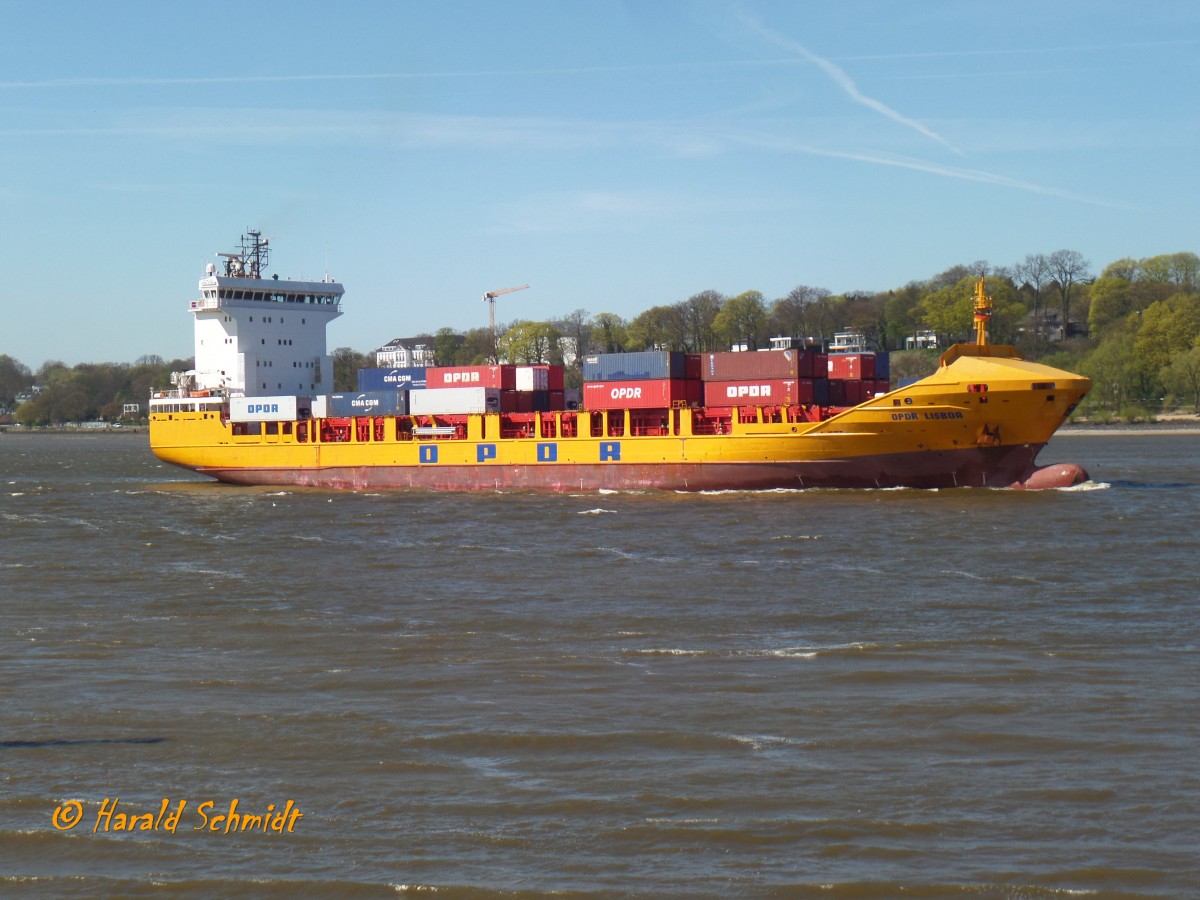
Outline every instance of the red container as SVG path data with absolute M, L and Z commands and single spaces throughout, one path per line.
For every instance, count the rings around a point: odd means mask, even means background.
M 755 406 L 809 404 L 814 403 L 814 392 L 813 379 L 798 378 L 773 380 L 704 382 L 704 405 L 710 407 Z
M 500 411 L 507 413 L 526 413 L 534 411 L 533 392 L 526 391 L 506 390 L 500 393 Z
M 668 408 L 679 404 L 696 405 L 701 402 L 701 382 L 693 380 L 675 379 L 671 380 L 640 380 L 613 382 L 586 382 L 583 386 L 582 400 L 584 408 L 589 410 L 620 409 Z
M 566 409 L 564 391 L 560 389 L 556 391 L 552 389 L 549 393 L 549 410 L 562 410 Z
M 829 378 L 850 379 L 866 379 L 870 380 L 875 378 L 875 363 L 874 354 L 866 353 L 849 353 L 845 354 L 829 354 L 827 369 Z
M 701 369 L 701 378 L 706 381 L 730 381 L 819 377 L 825 374 L 824 370 L 815 368 L 824 355 L 812 350 L 787 349 L 783 350 L 710 353 L 700 355 Z
M 454 387 L 478 387 L 493 388 L 506 391 L 515 389 L 515 365 L 495 365 L 489 366 L 455 367 L 431 367 L 426 370 L 427 388 Z
M 863 380 L 864 400 L 872 400 L 878 394 L 882 394 L 887 392 L 886 382 L 878 380 Z
M 845 404 L 848 406 L 854 406 L 864 402 L 865 398 L 864 391 L 864 381 L 856 379 L 846 379 L 844 383 Z
M 547 371 L 547 389 L 552 392 L 564 390 L 564 368 L 561 366 L 550 365 L 548 366 L 539 366 L 534 368 L 545 368 Z
M 829 387 L 829 399 L 828 404 L 832 407 L 842 407 L 846 406 L 846 382 L 842 380 L 829 379 L 828 383 Z

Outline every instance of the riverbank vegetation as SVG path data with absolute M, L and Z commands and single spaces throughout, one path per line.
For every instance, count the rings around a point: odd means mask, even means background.
M 1095 275 L 1088 260 L 1076 251 L 1064 250 L 1032 255 L 1007 268 L 978 260 L 887 291 L 835 293 L 801 283 L 782 298 L 768 299 L 753 289 L 732 296 L 708 289 L 676 302 L 649 306 L 632 318 L 577 309 L 551 321 L 513 321 L 493 334 L 485 327 L 462 331 L 448 327 L 412 339 L 432 348 L 439 365 L 473 365 L 499 359 L 521 364 L 567 363 L 569 385 L 580 383 L 579 357 L 588 353 L 662 349 L 702 352 L 740 347 L 751 350 L 767 347 L 773 334 L 803 337 L 824 344 L 840 331 L 859 331 L 875 349 L 892 351 L 892 382 L 927 374 L 937 368 L 939 348 L 972 337 L 972 300 L 976 281 L 981 275 L 995 307 L 989 329 L 992 342 L 1016 344 L 1027 358 L 1090 376 L 1096 384 L 1078 414 L 1092 421 L 1137 421 L 1175 410 L 1200 413 L 1200 257 L 1190 252 L 1116 260 Z M 134 419 L 126 404 L 138 404 L 143 417 L 150 390 L 169 387 L 170 372 L 190 368 L 191 361 L 143 357 L 132 364 L 90 363 L 70 367 L 50 361 L 34 372 L 12 357 L 0 355 L 0 409 L 22 424 L 41 425 L 70 421 Z M 357 369 L 374 365 L 374 352 L 340 348 L 333 352 L 335 389 L 355 390 Z

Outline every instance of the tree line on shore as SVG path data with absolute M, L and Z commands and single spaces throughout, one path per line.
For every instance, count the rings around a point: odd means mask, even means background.
M 807 338 L 824 344 L 838 331 L 859 331 L 874 349 L 893 351 L 892 380 L 929 374 L 937 365 L 937 349 L 914 349 L 935 335 L 939 346 L 971 338 L 975 283 L 982 276 L 994 307 L 989 329 L 992 342 L 1017 344 L 1026 357 L 1092 377 L 1095 387 L 1080 412 L 1090 418 L 1142 418 L 1164 409 L 1186 406 L 1200 413 L 1200 257 L 1190 252 L 1116 260 L 1096 275 L 1077 251 L 1063 250 L 1048 254 L 1031 254 L 1014 266 L 996 267 L 982 260 L 952 267 L 928 279 L 881 292 L 835 293 L 803 284 L 771 302 L 754 289 L 730 297 L 709 289 L 672 304 L 651 306 L 629 320 L 608 311 L 593 315 L 581 308 L 552 321 L 515 321 L 493 333 L 487 326 L 461 332 L 449 327 L 411 339 L 431 347 L 438 365 L 480 365 L 499 359 L 520 364 L 566 364 L 568 385 L 581 382 L 579 358 L 588 353 L 661 349 L 704 352 L 739 346 L 751 350 L 767 347 L 773 334 Z M 27 426 L 123 417 L 125 404 L 145 405 L 151 391 L 169 388 L 170 373 L 191 368 L 192 361 L 146 356 L 131 364 L 87 363 L 71 367 L 51 360 L 35 372 L 9 356 L 0 354 L 0 409 Z M 343 347 L 333 352 L 335 390 L 356 390 L 358 368 L 375 366 L 374 354 Z

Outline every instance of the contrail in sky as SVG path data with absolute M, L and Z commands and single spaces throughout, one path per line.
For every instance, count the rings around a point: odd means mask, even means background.
M 758 20 L 751 18 L 744 18 L 745 24 L 773 43 L 790 50 L 817 66 L 854 101 L 922 134 L 960 156 L 965 154 L 931 129 L 917 121 L 907 117 L 883 103 L 862 93 L 852 78 L 842 69 L 830 60 L 813 53 L 797 42 L 765 27 Z

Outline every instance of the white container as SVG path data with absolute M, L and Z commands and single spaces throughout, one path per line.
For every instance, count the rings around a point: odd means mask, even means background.
M 451 388 L 428 388 L 424 390 L 412 390 L 409 395 L 409 414 L 414 416 L 423 415 L 459 415 L 500 411 L 500 390 L 495 388 L 473 387 L 453 387 Z
M 328 395 L 318 395 L 311 398 L 311 414 L 313 418 L 327 418 L 329 415 L 329 400 Z
M 548 390 L 549 374 L 547 367 L 520 366 L 515 368 L 515 389 L 522 392 L 541 391 Z
M 294 396 L 268 396 L 264 397 L 230 397 L 230 420 L 234 422 L 269 422 L 296 421 L 298 417 L 298 398 Z

